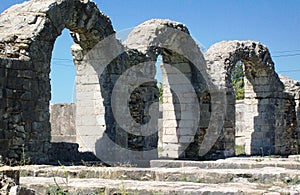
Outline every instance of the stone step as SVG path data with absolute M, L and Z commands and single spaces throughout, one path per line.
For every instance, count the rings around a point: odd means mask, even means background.
M 300 160 L 299 155 L 295 155 L 288 158 L 283 158 L 261 157 L 256 157 L 242 158 L 236 157 L 224 159 L 213 161 L 196 161 L 174 160 L 154 160 L 150 161 L 150 166 L 153 167 L 180 168 L 178 167 L 196 167 L 208 169 L 251 169 L 255 168 L 274 167 L 279 167 L 298 170 L 300 169 Z
M 249 183 L 236 183 L 214 184 L 207 184 L 187 182 L 172 182 L 150 181 L 117 180 L 99 179 L 92 178 L 86 179 L 73 178 L 69 179 L 58 177 L 21 177 L 20 180 L 22 186 L 35 190 L 39 194 L 43 194 L 54 193 L 58 194 L 62 192 L 67 192 L 72 195 L 87 194 L 120 195 L 156 195 L 176 195 L 180 194 L 189 195 L 212 194 L 225 195 L 238 194 L 240 195 L 245 194 L 253 195 L 257 194 L 274 195 L 282 193 L 293 194 L 300 192 L 300 186 L 293 188 L 288 187 L 286 188 L 274 187 L 266 185 Z
M 20 174 L 18 169 L 9 167 L 10 166 L 0 166 L 0 180 L 3 179 L 10 178 L 12 182 L 17 183 L 15 184 L 19 184 L 19 180 Z
M 283 184 L 296 183 L 294 184 L 300 183 L 300 170 L 288 169 L 280 167 L 270 167 L 247 169 L 204 169 L 197 167 L 166 168 L 145 168 L 123 167 L 97 167 L 75 166 L 70 166 L 66 167 L 62 166 L 41 166 L 33 165 L 31 166 L 20 167 L 20 173 L 22 177 L 53 177 L 80 178 L 96 178 L 118 180 L 128 180 L 151 181 L 179 181 L 199 183 L 211 183 L 213 184 L 230 182 L 243 180 L 249 182 L 255 182 L 264 184 L 275 183 L 279 182 Z
M 18 194 L 22 195 L 24 194 L 29 195 L 33 195 L 35 194 L 32 190 L 24 188 L 19 186 L 20 173 L 18 169 L 16 169 L 6 166 L 1 166 L 0 164 L 0 194 L 11 194 L 9 195 Z

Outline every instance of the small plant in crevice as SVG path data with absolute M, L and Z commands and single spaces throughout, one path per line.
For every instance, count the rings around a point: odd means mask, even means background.
M 242 156 L 246 155 L 245 150 L 245 145 L 235 145 L 235 150 L 236 156 Z
M 69 193 L 67 189 L 63 189 L 58 183 L 59 182 L 57 182 L 55 177 L 53 177 L 55 185 L 56 186 L 51 185 L 48 187 L 47 192 L 48 195 L 69 195 Z M 68 186 L 68 181 L 66 181 L 68 180 L 64 181 L 64 185 Z
M 93 162 L 94 163 L 87 162 L 83 160 L 81 160 L 82 165 L 88 167 L 109 167 L 109 165 L 102 162 L 95 162 L 97 163 Z
M 112 194 L 115 195 L 129 195 L 129 194 L 125 188 L 125 186 L 123 185 L 121 186 L 120 186 L 118 191 Z
M 283 182 L 288 185 L 296 185 L 300 184 L 300 178 L 285 178 Z
M 158 82 L 157 85 L 159 93 L 159 103 L 162 104 L 163 102 L 163 84 L 160 82 Z
M 63 177 L 61 177 L 63 183 L 58 183 L 56 178 L 59 174 L 59 170 L 57 170 L 56 173 L 52 172 L 52 177 L 55 185 L 50 185 L 47 189 L 47 191 L 48 195 L 69 195 L 68 189 L 69 179 L 69 173 L 66 171 L 63 172 Z M 60 161 L 58 161 L 58 162 L 63 170 L 66 167 L 60 163 Z M 62 187 L 63 185 L 64 187 L 64 188 Z M 64 189 L 65 188 L 67 189 Z
M 152 192 L 152 195 L 164 195 L 164 193 L 160 192 Z
M 260 147 L 261 153 L 261 157 L 264 157 L 264 151 L 263 147 Z
M 69 195 L 69 192 L 66 190 L 60 189 L 62 188 L 57 188 L 53 186 L 49 186 L 47 191 L 47 195 Z
M 163 152 L 164 150 L 164 148 L 160 146 L 160 147 L 157 148 L 158 152 Z

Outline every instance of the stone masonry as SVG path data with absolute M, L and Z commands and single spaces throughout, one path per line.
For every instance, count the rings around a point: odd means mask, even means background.
M 209 151 L 207 158 L 219 158 L 234 155 L 234 134 L 233 123 L 228 123 L 229 128 L 221 131 L 222 128 L 218 121 L 222 121 L 223 109 L 225 103 L 222 98 L 226 96 L 218 95 L 223 91 L 214 90 L 215 86 L 210 82 L 206 67 L 205 61 L 199 47 L 189 34 L 189 30 L 183 24 L 167 20 L 156 19 L 147 21 L 133 29 L 124 43 L 127 47 L 137 50 L 151 57 L 155 60 L 160 54 L 164 63 L 161 65 L 163 77 L 163 102 L 162 106 L 163 118 L 163 133 L 161 133 L 162 147 L 159 157 L 178 158 L 197 158 L 202 157 Z M 218 122 L 211 119 L 209 107 L 212 107 L 214 117 Z M 220 130 L 216 136 L 212 136 L 210 133 Z M 209 92 L 212 97 L 210 101 L 206 101 Z M 224 134 L 230 135 L 231 138 L 224 136 Z
M 50 113 L 51 133 L 51 142 L 63 142 L 76 143 L 76 134 L 75 113 L 75 108 L 76 110 L 75 104 L 55 104 L 50 106 Z
M 245 119 L 247 118 L 244 116 L 248 114 L 245 111 L 245 105 L 243 100 L 238 100 L 236 101 L 235 110 L 236 108 L 235 113 L 236 118 L 235 125 L 235 144 L 240 146 L 244 146 L 245 144 L 245 138 L 246 132 L 245 134 L 246 127 L 246 123 Z
M 0 107 L 0 113 L 1 117 L 0 124 L 1 135 L 0 140 L 1 146 L 0 150 L 4 158 L 13 158 L 17 160 L 21 158 L 23 149 L 32 162 L 48 162 L 47 152 L 50 147 L 50 139 L 49 102 L 51 97 L 49 76 L 52 51 L 55 40 L 61 33 L 64 28 L 68 28 L 72 33 L 74 40 L 85 52 L 90 49 L 104 37 L 114 33 L 110 20 L 100 12 L 94 3 L 81 3 L 81 1 L 71 1 L 34 0 L 14 6 L 3 13 L 0 18 L 1 27 L 0 28 L 0 65 L 0 86 L 1 90 Z
M 233 67 L 238 61 L 242 61 L 245 67 L 244 88 L 245 92 L 244 109 L 243 122 L 245 122 L 245 140 L 246 154 L 250 155 L 269 154 L 275 154 L 284 155 L 297 153 L 297 146 L 296 142 L 297 138 L 296 129 L 297 125 L 295 107 L 295 98 L 291 94 L 284 91 L 285 87 L 274 70 L 274 65 L 267 47 L 257 42 L 251 41 L 230 41 L 217 43 L 210 47 L 206 54 L 206 58 L 209 71 L 212 75 L 214 82 L 227 89 L 227 98 L 228 104 L 230 107 L 233 97 L 233 89 L 231 81 L 231 71 Z
M 274 65 L 267 47 L 255 41 L 233 41 L 216 43 L 204 55 L 190 35 L 187 27 L 180 23 L 168 20 L 156 19 L 147 21 L 136 27 L 122 44 L 116 37 L 110 19 L 99 11 L 95 3 L 89 1 L 73 0 L 32 0 L 12 7 L 0 15 L 0 154 L 5 159 L 21 160 L 25 155 L 35 163 L 44 163 L 49 161 L 50 142 L 77 142 L 80 152 L 92 152 L 103 161 L 131 162 L 141 164 L 160 157 L 166 158 L 213 159 L 235 156 L 235 98 L 231 78 L 231 70 L 239 60 L 245 64 L 245 98 L 244 102 L 245 112 L 241 119 L 245 125 L 245 133 L 246 153 L 250 155 L 265 154 L 276 154 L 285 155 L 297 153 L 299 142 L 299 85 L 287 80 L 281 81 L 274 70 Z M 54 105 L 51 118 L 57 122 L 63 117 L 70 117 L 68 122 L 50 125 L 50 117 L 49 102 L 51 98 L 51 89 L 49 76 L 52 51 L 55 40 L 65 28 L 69 29 L 75 43 L 71 48 L 76 72 L 76 105 Z M 155 63 L 160 54 L 162 58 L 163 85 L 162 124 L 162 132 L 158 133 L 159 97 L 157 82 L 154 78 L 156 72 Z
M 297 140 L 298 153 L 300 153 L 300 85 L 299 81 L 292 80 L 292 79 L 288 77 L 283 75 L 279 75 L 280 80 L 283 82 L 284 86 L 285 86 L 284 91 L 289 94 L 294 98 L 295 104 L 294 112 L 296 113 L 296 119 L 297 123 L 296 130 L 297 136 L 298 142 Z

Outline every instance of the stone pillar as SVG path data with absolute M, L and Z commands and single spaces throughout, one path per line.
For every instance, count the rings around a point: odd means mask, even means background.
M 247 113 L 246 108 L 244 100 L 239 100 L 237 101 L 236 102 L 236 109 L 235 113 L 236 117 L 236 122 L 235 139 L 235 144 L 241 146 L 245 145 L 245 135 L 246 125 L 249 119 L 245 118 L 246 111 Z
M 162 64 L 163 82 L 163 136 L 162 140 L 163 144 L 163 150 L 160 154 L 161 157 L 176 158 L 181 158 L 186 156 L 185 151 L 190 143 L 194 142 L 194 137 L 198 128 L 199 117 L 197 117 L 199 110 L 199 102 L 191 81 L 192 79 L 191 69 L 189 63 L 183 60 L 178 56 L 175 55 L 171 56 L 163 56 L 164 62 L 166 64 Z
M 90 63 L 84 59 L 84 52 L 79 45 L 72 46 L 72 50 L 74 58 L 74 62 L 76 69 L 76 140 L 79 145 L 79 151 L 87 151 L 96 152 L 95 147 L 96 142 L 102 135 L 106 129 L 106 125 L 104 117 L 105 113 L 102 95 L 100 90 L 100 86 L 98 74 L 94 67 Z
M 259 154 L 261 153 L 260 148 L 261 148 L 263 143 L 264 143 L 264 135 L 261 131 L 268 131 L 265 128 L 260 130 L 257 134 L 253 135 L 253 134 L 255 130 L 255 124 L 257 128 L 258 118 L 257 118 L 259 114 L 258 111 L 258 101 L 259 100 L 255 99 L 256 94 L 254 93 L 253 86 L 246 76 L 244 78 L 244 90 L 245 94 L 244 101 L 243 119 L 241 120 L 245 121 L 244 131 L 245 135 L 245 153 L 248 155 L 255 154 Z M 267 147 L 271 144 L 269 141 Z M 270 136 L 267 137 L 270 138 Z

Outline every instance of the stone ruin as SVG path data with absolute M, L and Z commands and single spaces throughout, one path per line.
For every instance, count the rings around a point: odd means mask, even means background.
M 0 154 L 5 159 L 21 160 L 25 155 L 34 163 L 46 163 L 52 160 L 60 160 L 50 154 L 69 149 L 71 162 L 73 152 L 94 152 L 99 159 L 109 161 L 132 161 L 136 163 L 158 158 L 213 159 L 235 156 L 235 140 L 236 134 L 241 137 L 247 155 L 275 154 L 284 156 L 298 153 L 300 144 L 299 115 L 299 83 L 283 76 L 278 76 L 274 69 L 274 65 L 267 47 L 255 41 L 231 41 L 216 43 L 203 54 L 198 45 L 190 36 L 187 27 L 180 23 L 167 20 L 156 19 L 147 21 L 135 28 L 122 44 L 115 36 L 115 32 L 109 18 L 99 11 L 95 3 L 76 0 L 32 0 L 10 8 L 0 15 Z M 76 73 L 76 104 L 51 106 L 51 118 L 50 111 L 51 88 L 49 75 L 52 52 L 55 41 L 65 28 L 69 29 L 75 44 L 71 47 Z M 241 106 L 236 107 L 235 93 L 230 74 L 238 60 L 244 64 L 245 97 Z M 158 102 L 159 94 L 155 76 L 155 63 L 160 54 L 162 58 L 163 85 L 162 126 L 158 132 Z M 77 143 L 76 149 L 63 144 L 57 148 L 58 142 Z M 151 128 L 151 133 L 143 132 L 148 123 Z

